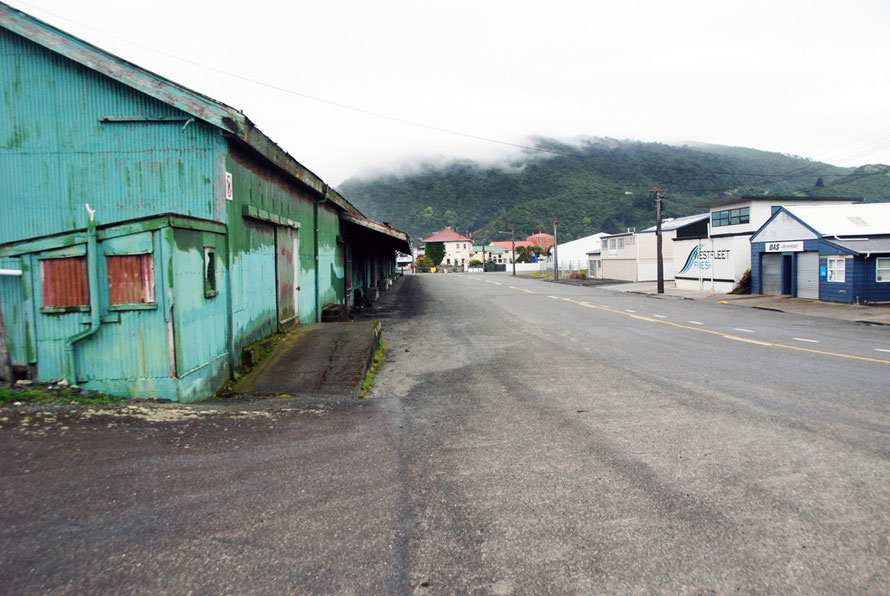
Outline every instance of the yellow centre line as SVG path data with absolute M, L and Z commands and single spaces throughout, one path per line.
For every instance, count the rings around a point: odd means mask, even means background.
M 752 340 L 747 337 L 742 337 L 703 328 L 690 326 L 659 319 L 647 317 L 589 303 L 551 295 L 550 298 L 616 314 L 638 319 L 702 333 L 706 333 L 749 343 L 817 354 L 884 364 L 890 364 L 890 360 L 885 360 L 860 356 L 825 351 L 765 341 Z

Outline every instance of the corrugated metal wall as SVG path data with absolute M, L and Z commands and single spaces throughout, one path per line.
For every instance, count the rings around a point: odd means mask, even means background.
M 233 200 L 229 202 L 228 218 L 233 315 L 232 350 L 236 365 L 240 364 L 241 350 L 251 343 L 275 331 L 277 327 L 277 309 L 275 267 L 275 224 L 243 216 L 243 208 L 247 205 L 300 223 L 299 237 L 298 320 L 304 323 L 316 322 L 318 310 L 315 300 L 315 268 L 319 267 L 319 300 L 322 306 L 343 301 L 343 258 L 337 239 L 340 232 L 340 221 L 337 211 L 329 205 L 319 205 L 319 260 L 315 259 L 315 198 L 311 192 L 234 143 L 230 143 L 228 157 L 222 167 L 233 175 Z
M 229 376 L 227 335 L 228 337 L 228 291 L 225 283 L 218 283 L 216 293 L 205 293 L 205 248 L 212 248 L 220 255 L 224 255 L 226 250 L 225 237 L 220 234 L 177 229 L 174 233 L 175 244 L 173 248 L 173 280 L 177 377 L 187 378 L 206 366 L 214 366 L 217 371 L 195 375 L 198 383 L 207 382 L 207 378 L 220 374 L 221 366 L 225 371 L 225 379 Z M 225 258 L 214 259 L 217 280 L 226 280 Z M 219 387 L 211 387 L 209 391 L 214 391 Z
M 180 111 L 44 49 L 4 30 L 0 30 L 0 99 L 3 115 L 0 119 L 0 178 L 3 182 L 2 203 L 5 217 L 0 220 L 0 243 L 69 231 L 86 226 L 85 202 L 96 208 L 99 223 L 142 217 L 163 212 L 172 212 L 224 222 L 222 181 L 213 179 L 215 157 L 223 148 L 217 130 L 196 120 L 183 128 L 185 122 L 159 123 L 155 122 L 101 123 L 99 117 L 185 116 Z
M 25 337 L 25 325 L 22 298 L 22 277 L 15 275 L 0 275 L 0 303 L 2 303 L 4 322 L 6 327 L 10 350 L 11 361 L 18 363 L 26 362 Z M 21 260 L 17 258 L 0 258 L 0 269 L 12 271 L 21 271 Z

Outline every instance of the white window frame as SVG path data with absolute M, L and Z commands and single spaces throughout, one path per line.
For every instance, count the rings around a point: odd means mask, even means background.
M 845 283 L 845 267 L 846 259 L 842 257 L 829 257 L 827 260 L 827 281 L 833 283 Z
M 881 283 L 890 283 L 890 257 L 878 257 L 876 260 L 876 282 Z

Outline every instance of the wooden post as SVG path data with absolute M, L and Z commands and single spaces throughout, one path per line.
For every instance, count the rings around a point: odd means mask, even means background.
M 11 358 L 7 333 L 3 315 L 2 302 L 0 300 L 0 379 L 10 383 L 14 382 L 11 363 Z

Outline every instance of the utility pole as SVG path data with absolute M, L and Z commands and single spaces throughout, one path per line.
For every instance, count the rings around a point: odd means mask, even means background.
M 511 259 L 512 263 L 512 276 L 516 277 L 516 264 L 515 241 L 515 226 L 511 225 L 510 227 L 511 233 L 511 243 L 512 249 L 511 247 L 512 257 Z
M 664 294 L 663 256 L 662 233 L 662 219 L 661 214 L 662 206 L 662 202 L 664 194 L 669 189 L 663 188 L 649 189 L 649 193 L 655 195 L 656 205 L 656 226 L 657 260 L 657 294 Z
M 552 253 L 554 268 L 554 281 L 558 281 L 559 277 L 558 265 L 557 244 L 557 225 L 558 219 L 554 217 L 553 222 L 553 228 L 554 244 L 552 248 Z

